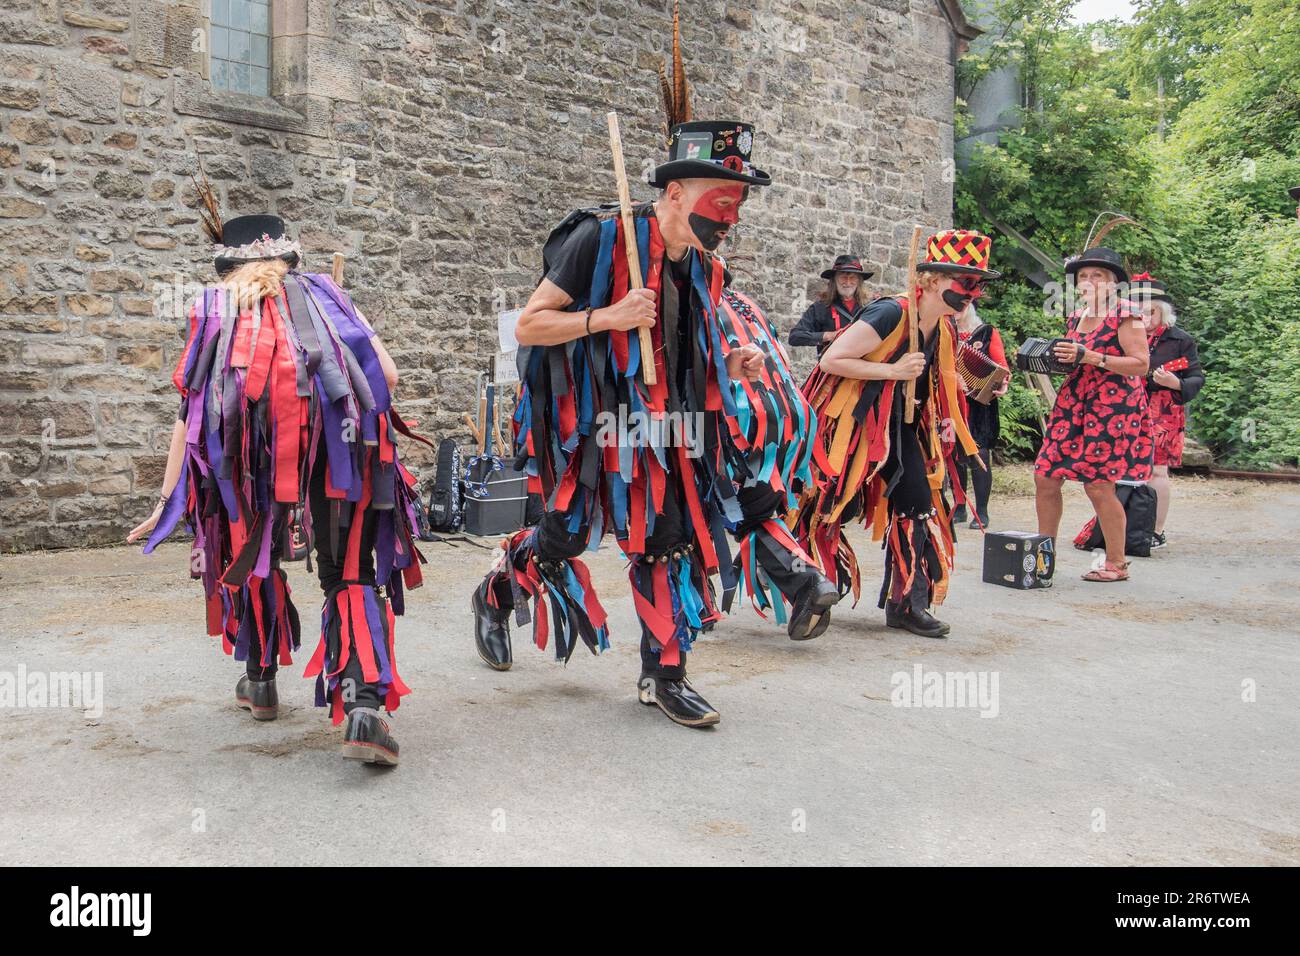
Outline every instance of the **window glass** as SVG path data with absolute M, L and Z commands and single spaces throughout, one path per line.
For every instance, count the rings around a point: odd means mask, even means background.
M 211 81 L 214 88 L 262 96 L 269 95 L 270 46 L 269 41 L 270 15 L 269 0 L 211 0 Z

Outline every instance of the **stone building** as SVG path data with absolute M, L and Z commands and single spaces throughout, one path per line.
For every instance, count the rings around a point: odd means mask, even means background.
M 496 349 L 496 312 L 521 305 L 539 276 L 539 240 L 567 210 L 614 196 L 604 114 L 618 109 L 632 176 L 648 171 L 663 151 L 656 73 L 669 44 L 670 0 L 0 0 L 0 551 L 115 543 L 148 512 L 159 485 L 177 399 L 169 377 L 180 347 L 175 302 L 185 282 L 212 276 L 189 182 L 199 156 L 229 215 L 270 210 L 283 216 L 302 240 L 307 267 L 327 272 L 332 252 L 347 254 L 346 281 L 403 370 L 397 406 L 430 437 L 463 434 L 476 377 Z M 850 249 L 878 267 L 885 285 L 900 283 L 911 224 L 946 225 L 951 214 L 953 62 L 972 31 L 954 0 L 702 0 L 685 5 L 683 37 L 697 116 L 751 118 L 758 126 L 754 158 L 776 181 L 748 204 L 740 232 L 729 243 L 737 286 L 754 295 L 784 331 L 796 320 L 828 259 Z

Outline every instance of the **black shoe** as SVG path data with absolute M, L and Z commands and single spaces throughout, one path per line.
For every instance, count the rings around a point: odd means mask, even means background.
M 638 682 L 639 702 L 648 705 L 657 705 L 668 718 L 679 724 L 690 727 L 706 727 L 719 723 L 720 715 L 693 688 L 685 678 L 678 680 L 662 678 L 649 674 L 643 674 Z
M 275 720 L 278 716 L 278 694 L 274 677 L 265 681 L 253 681 L 246 674 L 240 677 L 236 687 L 236 702 L 240 708 L 250 711 L 254 719 L 261 721 Z
M 512 652 L 509 628 L 509 613 L 493 607 L 486 602 L 485 595 L 489 582 L 486 578 L 475 590 L 472 597 L 472 605 L 475 621 L 475 640 L 479 656 L 488 666 L 498 671 L 508 671 L 512 665 Z
M 952 521 L 954 525 L 963 523 L 968 520 L 968 513 L 965 504 L 958 504 L 952 513 Z
M 813 572 L 813 577 L 798 594 L 794 602 L 788 629 L 789 638 L 798 641 L 813 639 L 825 632 L 830 622 L 830 610 L 842 597 L 834 584 L 818 572 Z
M 399 761 L 399 746 L 389 732 L 388 724 L 382 719 L 377 710 L 357 706 L 346 717 L 342 755 L 346 758 L 395 767 Z
M 899 605 L 889 601 L 886 605 L 886 625 L 892 628 L 905 629 L 920 636 L 935 638 L 944 638 L 950 631 L 950 626 L 936 619 L 927 611 L 916 611 L 908 605 Z
M 1167 546 L 1167 541 L 1165 533 L 1161 532 L 1157 533 L 1153 533 L 1151 536 L 1150 550 L 1156 550 Z

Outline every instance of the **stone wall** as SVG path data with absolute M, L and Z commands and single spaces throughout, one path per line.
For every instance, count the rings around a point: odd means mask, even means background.
M 171 304 L 184 282 L 212 276 L 193 207 L 197 153 L 230 215 L 271 210 L 285 217 L 303 241 L 308 267 L 328 271 L 331 252 L 347 253 L 346 282 L 402 369 L 397 404 L 431 436 L 462 435 L 476 376 L 495 349 L 495 312 L 523 304 L 540 271 L 539 241 L 567 210 L 613 197 L 604 113 L 619 110 L 630 172 L 642 173 L 659 158 L 662 140 L 655 71 L 664 58 L 671 21 L 671 0 L 274 0 L 273 100 L 214 93 L 205 81 L 206 0 L 0 0 L 0 550 L 113 543 L 148 512 L 160 483 L 176 402 L 169 376 L 181 345 Z M 834 253 L 851 249 L 879 268 L 886 286 L 899 284 L 911 224 L 947 225 L 951 206 L 953 0 L 704 0 L 687 4 L 683 35 L 697 116 L 751 118 L 758 126 L 754 159 L 777 183 L 752 199 L 729 249 L 737 279 L 787 331 Z

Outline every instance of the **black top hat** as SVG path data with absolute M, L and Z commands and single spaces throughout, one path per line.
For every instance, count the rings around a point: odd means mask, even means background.
M 280 217 L 272 215 L 248 215 L 227 220 L 222 227 L 222 242 L 214 247 L 216 270 L 220 276 L 247 262 L 276 258 L 284 259 L 292 268 L 298 264 L 300 256 L 299 244 L 287 236 L 284 222 Z
M 1129 288 L 1131 298 L 1141 301 L 1150 300 L 1162 301 L 1172 304 L 1172 298 L 1168 293 L 1164 283 L 1151 277 L 1146 272 L 1132 276 Z
M 672 180 L 691 178 L 716 178 L 763 186 L 771 184 L 771 178 L 767 173 L 752 166 L 753 125 L 734 121 L 693 121 L 674 125 L 669 140 L 669 160 L 656 168 L 649 184 L 653 187 L 662 189 Z
M 843 272 L 861 275 L 864 280 L 873 276 L 874 272 L 865 270 L 862 266 L 859 258 L 851 255 L 839 255 L 835 260 L 833 266 L 821 273 L 821 278 L 830 280 L 836 273 Z
M 1295 186 L 1288 190 L 1290 196 L 1295 200 L 1300 201 L 1300 186 Z
M 1119 253 L 1104 247 L 1095 247 L 1086 251 L 1079 255 L 1066 259 L 1065 268 L 1067 275 L 1073 276 L 1082 268 L 1089 266 L 1095 266 L 1110 270 L 1117 278 L 1119 282 L 1128 283 L 1129 277 Z

